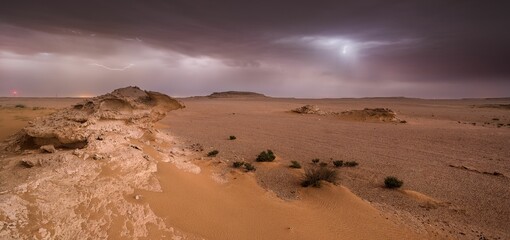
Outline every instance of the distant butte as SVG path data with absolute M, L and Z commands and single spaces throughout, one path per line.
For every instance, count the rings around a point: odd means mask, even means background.
M 227 91 L 223 92 L 214 92 L 206 97 L 213 98 L 234 98 L 257 97 L 259 98 L 262 97 L 264 98 L 268 96 L 266 96 L 262 94 L 253 92 L 237 91 Z

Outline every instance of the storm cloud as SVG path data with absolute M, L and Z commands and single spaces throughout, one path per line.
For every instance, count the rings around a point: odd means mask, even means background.
M 114 88 L 130 85 L 161 91 L 177 96 L 203 95 L 214 91 L 237 90 L 258 91 L 272 96 L 323 97 L 405 96 L 434 98 L 489 97 L 509 96 L 510 89 L 510 32 L 505 29 L 510 18 L 504 1 L 322 1 L 155 1 L 126 0 L 122 1 L 29 1 L 20 0 L 0 2 L 0 96 L 7 96 L 14 88 L 24 96 L 77 96 L 94 95 L 110 91 Z

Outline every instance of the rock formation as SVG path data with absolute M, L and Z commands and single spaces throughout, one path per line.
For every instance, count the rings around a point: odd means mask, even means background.
M 352 120 L 365 121 L 371 121 L 390 122 L 405 123 L 405 121 L 400 120 L 397 116 L 395 112 L 388 108 L 365 108 L 362 110 L 353 110 L 341 112 L 340 115 L 345 118 Z
M 174 99 L 160 93 L 141 90 L 135 86 L 116 90 L 111 93 L 84 101 L 71 107 L 33 121 L 25 128 L 2 144 L 0 178 L 0 239 L 100 239 L 113 238 L 134 239 L 148 236 L 150 227 L 152 236 L 159 238 L 166 236 L 179 236 L 178 232 L 164 224 L 163 220 L 155 215 L 147 204 L 132 203 L 143 198 L 134 191 L 160 191 L 159 181 L 153 176 L 159 162 L 175 162 L 178 167 L 197 172 L 201 169 L 182 160 L 186 150 L 177 147 L 172 137 L 154 128 L 154 123 L 164 117 L 168 111 L 185 107 Z
M 337 116 L 342 119 L 358 121 L 387 122 L 391 122 L 404 123 L 407 121 L 400 120 L 397 116 L 395 112 L 390 109 L 386 108 L 365 108 L 362 110 L 352 110 L 340 112 L 329 112 L 321 110 L 318 106 L 314 105 L 304 105 L 304 106 L 291 110 L 291 112 L 303 114 L 329 115 Z
M 233 91 L 228 91 L 224 92 L 215 92 L 207 96 L 207 97 L 212 98 L 265 98 L 266 96 L 262 94 L 253 92 Z
M 304 106 L 291 110 L 293 112 L 303 114 L 313 114 L 324 115 L 327 113 L 319 109 L 319 107 L 315 105 L 304 105 Z

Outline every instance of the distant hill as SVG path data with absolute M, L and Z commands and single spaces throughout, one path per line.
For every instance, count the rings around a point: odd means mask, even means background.
M 206 97 L 213 98 L 237 98 L 244 97 L 242 98 L 250 97 L 248 98 L 254 97 L 259 98 L 263 98 L 268 97 L 262 94 L 253 92 L 235 91 L 227 91 L 223 92 L 214 92 Z

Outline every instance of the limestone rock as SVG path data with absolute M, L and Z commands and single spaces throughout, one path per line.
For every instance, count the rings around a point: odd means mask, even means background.
M 52 145 L 44 145 L 39 148 L 44 152 L 49 153 L 55 153 L 56 151 L 55 147 Z
M 28 159 L 22 159 L 20 162 L 20 163 L 23 167 L 30 168 L 34 167 L 36 164 L 37 163 L 32 160 Z
M 176 100 L 164 94 L 148 91 L 144 91 L 137 87 L 127 87 L 115 90 L 111 93 L 85 100 L 69 108 L 62 110 L 51 115 L 37 119 L 33 121 L 13 138 L 6 149 L 11 151 L 31 149 L 36 149 L 45 145 L 52 145 L 55 147 L 61 147 L 77 149 L 83 148 L 91 141 L 104 139 L 103 131 L 119 131 L 118 123 L 123 123 L 136 124 L 143 128 L 148 128 L 155 122 L 163 118 L 168 111 L 183 108 L 183 105 Z M 96 140 L 94 136 L 101 136 Z
M 306 105 L 292 110 L 292 112 L 303 114 L 314 114 L 323 115 L 327 113 L 319 109 L 319 107 L 315 105 Z

